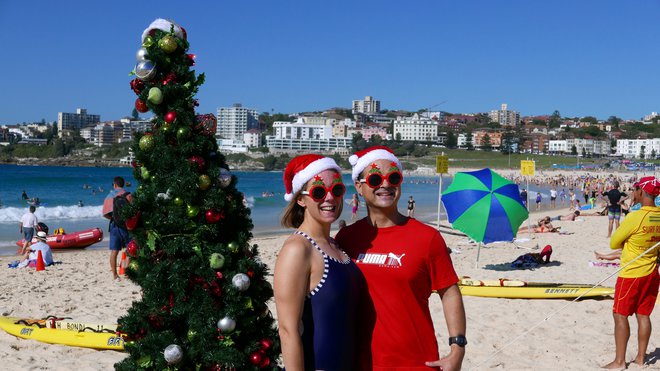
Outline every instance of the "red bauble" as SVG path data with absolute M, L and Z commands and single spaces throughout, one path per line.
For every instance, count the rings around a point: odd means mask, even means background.
M 165 78 L 162 82 L 163 85 L 165 85 L 176 82 L 176 74 L 172 72 L 170 72 Z
M 264 355 L 262 358 L 260 364 L 259 362 L 259 367 L 261 368 L 265 368 L 269 366 L 271 362 L 269 358 L 268 357 Z
M 188 62 L 188 63 L 190 66 L 194 66 L 195 65 L 195 61 L 196 55 L 194 54 L 187 54 Z
M 141 80 L 137 78 L 130 82 L 131 89 L 138 95 L 144 90 L 145 86 L 144 82 Z
M 250 362 L 254 365 L 260 365 L 260 364 L 262 360 L 262 353 L 259 351 L 254 351 L 250 356 Z
M 218 271 L 216 272 L 216 276 L 218 279 L 222 279 L 223 277 L 223 276 L 222 272 Z
M 166 122 L 171 124 L 172 123 L 176 120 L 177 116 L 176 112 L 172 111 L 170 111 L 166 113 L 165 118 L 164 118 Z
M 150 110 L 149 109 L 147 106 L 146 102 L 145 102 L 139 98 L 137 98 L 135 102 L 135 108 L 136 108 L 138 112 L 144 113 Z
M 205 161 L 203 157 L 199 156 L 193 156 L 189 158 L 189 160 L 193 165 L 194 168 L 199 172 L 204 172 L 206 168 Z
M 135 240 L 131 240 L 127 245 L 127 253 L 132 257 L 136 257 L 138 252 L 138 245 Z
M 209 209 L 205 214 L 205 218 L 207 222 L 213 224 L 219 222 L 224 217 L 223 213 L 213 209 Z
M 265 338 L 260 341 L 260 346 L 263 351 L 270 349 L 273 345 L 273 341 L 271 339 Z
M 125 222 L 127 230 L 131 231 L 135 229 L 140 221 L 141 213 L 139 210 L 133 217 L 128 218 Z

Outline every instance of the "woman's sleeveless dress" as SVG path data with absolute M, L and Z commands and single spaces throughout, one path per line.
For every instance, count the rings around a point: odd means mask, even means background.
M 341 371 L 354 369 L 357 352 L 356 346 L 357 326 L 355 315 L 360 293 L 364 288 L 364 281 L 361 273 L 357 267 L 345 253 L 345 261 L 339 261 L 327 255 L 310 236 L 300 231 L 295 232 L 306 238 L 322 254 L 325 265 L 325 271 L 319 283 L 307 296 L 305 300 L 302 318 L 302 341 L 304 352 L 305 370 Z

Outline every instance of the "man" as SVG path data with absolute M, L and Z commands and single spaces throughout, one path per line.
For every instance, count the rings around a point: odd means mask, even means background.
M 115 198 L 127 192 L 124 189 L 124 180 L 121 176 L 114 177 L 113 185 L 113 189 L 104 200 L 103 208 L 102 212 L 104 217 L 110 220 L 109 230 L 110 234 L 109 244 L 110 256 L 109 258 L 110 266 L 114 280 L 119 280 L 119 276 L 117 272 L 117 257 L 119 252 L 128 244 L 129 240 L 128 230 L 126 229 L 125 225 L 117 225 L 117 217 L 113 217 Z M 126 197 L 129 202 L 132 199 L 129 193 Z
M 607 238 L 611 236 L 613 229 L 613 225 L 616 224 L 616 228 L 619 228 L 620 222 L 621 210 L 621 203 L 628 199 L 628 195 L 619 191 L 619 182 L 615 180 L 613 183 L 613 188 L 606 192 L 602 193 L 602 195 L 607 197 L 608 203 L 608 217 L 609 221 Z
M 553 218 L 551 218 L 551 220 L 562 221 L 575 221 L 576 217 L 581 215 L 579 210 L 575 210 L 575 211 L 570 213 L 566 215 L 559 215 Z
M 612 236 L 610 244 L 611 249 L 615 250 L 622 249 L 620 264 L 622 268 L 616 281 L 613 311 L 616 353 L 614 361 L 602 367 L 608 369 L 626 369 L 626 350 L 630 332 L 628 317 L 635 313 L 638 324 L 638 352 L 633 362 L 640 366 L 643 365 L 651 333 L 651 323 L 649 317 L 654 307 L 658 293 L 658 287 L 660 283 L 657 266 L 658 254 L 658 242 L 660 242 L 660 208 L 655 207 L 654 200 L 660 193 L 660 182 L 653 176 L 641 178 L 634 192 L 634 199 L 641 200 L 642 208 L 638 211 L 629 214 Z
M 552 187 L 550 191 L 550 200 L 551 206 L 553 209 L 556 208 L 557 190 L 554 188 L 556 187 Z
M 37 242 L 29 246 L 23 256 L 25 264 L 24 265 L 31 261 L 35 261 L 38 257 L 38 251 L 41 251 L 43 261 L 45 266 L 53 265 L 53 261 L 52 252 L 50 246 L 46 243 L 47 237 L 46 232 L 40 231 L 36 235 Z
M 521 199 L 523 204 L 525 207 L 526 208 L 528 208 L 528 194 L 526 190 L 526 189 L 523 188 L 520 194 Z
M 411 218 L 415 217 L 414 216 L 415 206 L 415 202 L 412 195 L 408 197 L 409 198 L 407 206 L 407 216 Z
M 28 245 L 32 240 L 34 236 L 35 229 L 38 223 L 38 219 L 35 214 L 36 208 L 33 204 L 29 208 L 29 212 L 26 213 L 21 217 L 19 225 L 19 232 L 23 234 L 24 242 L 23 246 L 21 250 L 21 254 L 24 254 Z
M 364 324 L 366 337 L 358 340 L 361 345 L 360 370 L 429 369 L 460 370 L 465 353 L 466 320 L 461 294 L 457 285 L 458 280 L 442 236 L 434 229 L 414 219 L 405 216 L 398 211 L 397 205 L 402 193 L 402 165 L 389 148 L 378 146 L 358 152 L 349 159 L 353 167 L 352 176 L 357 191 L 365 199 L 368 216 L 340 230 L 336 238 L 338 243 L 356 263 L 367 280 L 368 292 L 364 297 L 365 303 L 358 308 L 358 323 Z M 446 357 L 439 358 L 438 345 L 428 304 L 428 299 L 433 291 L 437 291 L 441 298 L 449 336 L 450 352 Z

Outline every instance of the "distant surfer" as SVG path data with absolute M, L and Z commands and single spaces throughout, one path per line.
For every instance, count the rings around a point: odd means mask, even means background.
M 79 200 L 78 205 L 78 207 L 83 207 L 84 205 L 82 200 Z
M 28 200 L 29 198 L 25 190 L 23 190 L 21 198 L 24 200 Z

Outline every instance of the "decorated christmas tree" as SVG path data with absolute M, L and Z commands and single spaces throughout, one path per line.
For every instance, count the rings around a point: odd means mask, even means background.
M 128 357 L 116 365 L 116 369 L 245 370 L 275 369 L 280 350 L 273 318 L 266 304 L 272 296 L 272 287 L 266 280 L 267 268 L 259 259 L 257 245 L 250 245 L 252 223 L 243 196 L 236 188 L 237 178 L 231 174 L 215 140 L 216 119 L 214 115 L 197 115 L 195 94 L 204 80 L 203 73 L 197 77 L 193 69 L 195 56 L 189 53 L 186 30 L 172 22 L 158 18 L 144 31 L 130 88 L 138 95 L 134 105 L 139 112 L 153 111 L 151 130 L 142 134 L 136 132 L 134 175 L 139 182 L 131 204 L 122 211 L 132 239 L 126 249 L 131 259 L 125 274 L 142 288 L 142 300 L 134 302 L 127 315 L 119 319 L 119 329 L 124 337 Z

